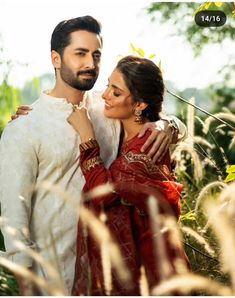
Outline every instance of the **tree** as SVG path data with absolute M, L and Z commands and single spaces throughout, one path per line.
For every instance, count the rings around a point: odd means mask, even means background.
M 158 20 L 159 24 L 167 22 L 172 24 L 173 34 L 185 37 L 186 41 L 189 42 L 196 56 L 200 55 L 201 52 L 204 46 L 210 43 L 222 43 L 226 39 L 234 41 L 235 39 L 235 2 L 206 2 L 200 5 L 199 3 L 193 2 L 179 2 L 175 3 L 161 2 L 154 2 L 147 8 L 147 12 L 151 17 L 152 21 L 156 22 Z M 194 18 L 195 14 L 200 10 L 222 10 L 227 16 L 227 20 L 226 24 L 221 27 L 209 27 L 211 28 L 200 27 L 195 23 Z

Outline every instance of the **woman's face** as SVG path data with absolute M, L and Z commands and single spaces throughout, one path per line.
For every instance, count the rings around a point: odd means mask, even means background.
M 107 87 L 102 96 L 105 102 L 104 111 L 104 115 L 108 118 L 123 120 L 133 118 L 135 117 L 133 113 L 134 108 L 136 105 L 133 100 L 133 98 L 129 90 L 126 85 L 122 74 L 115 68 L 108 81 Z

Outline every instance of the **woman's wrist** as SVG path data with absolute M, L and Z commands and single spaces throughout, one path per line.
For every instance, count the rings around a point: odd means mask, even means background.
M 91 149 L 96 147 L 99 146 L 97 141 L 95 140 L 97 139 L 91 138 L 86 141 L 82 141 L 79 147 L 81 152 L 83 152 L 87 150 L 87 149 Z
M 95 139 L 95 134 L 92 132 L 84 134 L 80 134 L 80 138 L 82 143 L 85 142 L 89 141 L 91 139 Z

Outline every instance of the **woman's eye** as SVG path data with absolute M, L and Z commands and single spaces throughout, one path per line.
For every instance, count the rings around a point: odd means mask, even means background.
M 115 97 L 119 97 L 121 94 L 114 91 L 113 94 Z

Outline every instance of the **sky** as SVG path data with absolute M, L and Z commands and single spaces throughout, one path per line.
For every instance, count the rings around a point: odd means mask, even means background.
M 147 0 L 52 0 L 0 0 L 0 43 L 4 49 L 4 58 L 17 62 L 11 71 L 10 82 L 16 86 L 22 87 L 24 83 L 34 77 L 49 72 L 53 73 L 50 57 L 50 37 L 55 26 L 61 21 L 67 19 L 89 14 L 98 19 L 102 24 L 102 32 L 104 43 L 100 76 L 95 86 L 96 90 L 102 90 L 107 83 L 107 79 L 115 65 L 119 55 L 125 55 L 130 54 L 130 44 L 133 43 L 137 47 L 141 47 L 149 55 L 154 53 L 161 62 L 164 70 L 164 79 L 172 81 L 177 88 L 181 89 L 193 87 L 202 88 L 220 80 L 218 73 L 219 68 L 228 62 L 229 57 L 234 50 L 229 45 L 215 45 L 204 48 L 203 55 L 196 59 L 189 44 L 185 43 L 183 38 L 179 36 L 169 36 L 172 31 L 171 26 L 164 24 L 160 26 L 151 22 L 144 9 L 153 1 Z M 3 70 L 0 67 L 0 77 Z

